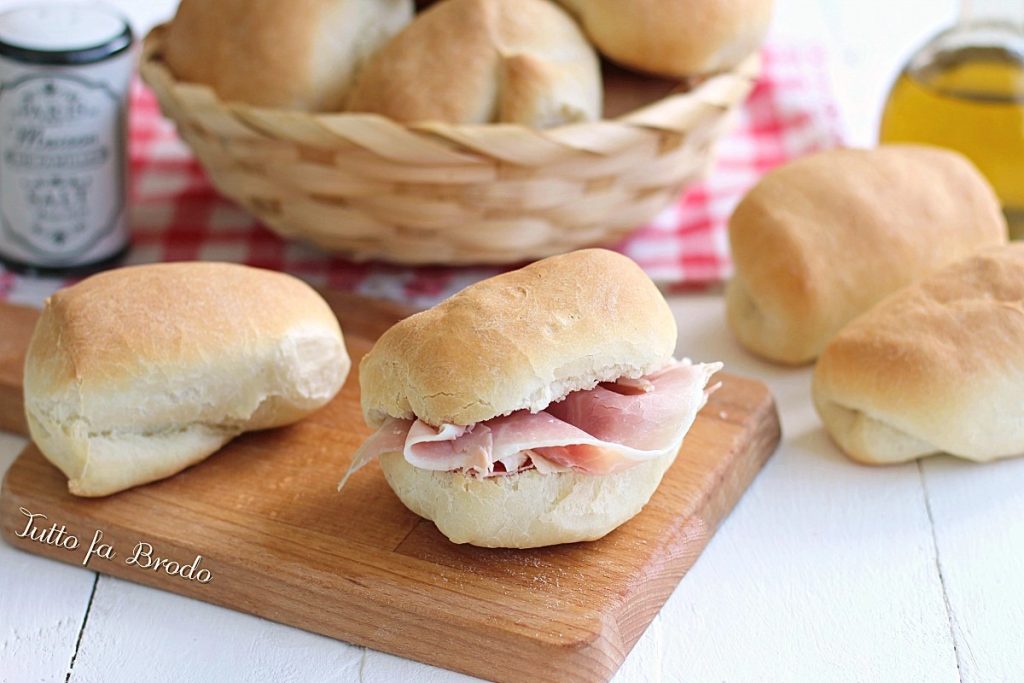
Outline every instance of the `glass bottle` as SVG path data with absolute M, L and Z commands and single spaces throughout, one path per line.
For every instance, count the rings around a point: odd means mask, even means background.
M 1002 202 L 1013 238 L 1024 238 L 1024 0 L 961 0 L 960 18 L 954 26 L 939 33 L 912 57 L 894 84 L 882 117 L 880 136 L 881 142 L 914 142 L 938 145 L 958 150 L 970 158 L 989 179 Z

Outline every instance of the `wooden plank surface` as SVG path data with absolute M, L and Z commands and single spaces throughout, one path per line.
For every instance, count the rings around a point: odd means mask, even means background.
M 529 551 L 486 550 L 450 544 L 427 522 L 407 511 L 395 498 L 375 465 L 357 474 L 341 497 L 333 489 L 354 448 L 368 432 L 359 414 L 355 373 L 337 399 L 316 415 L 293 427 L 240 437 L 213 458 L 170 479 L 101 500 L 77 499 L 66 493 L 65 478 L 30 446 L 8 471 L 0 504 L 0 523 L 7 539 L 21 548 L 78 564 L 97 529 L 116 551 L 115 559 L 92 558 L 89 568 L 428 663 L 499 680 L 606 680 L 612 675 L 777 443 L 780 434 L 773 401 L 762 383 L 729 375 L 697 420 L 678 460 L 643 514 L 600 542 Z M 356 361 L 401 311 L 393 306 L 376 307 L 346 295 L 329 297 L 344 326 L 350 353 Z M 123 563 L 140 540 L 152 545 L 154 554 L 187 564 L 198 554 L 214 579 L 204 584 Z M 14 536 L 26 523 L 22 508 L 64 525 L 81 539 L 82 547 L 69 551 Z M 498 647 L 519 653 L 495 670 L 495 659 L 478 654 Z
M 81 640 L 71 681 L 91 683 L 125 682 L 210 683 L 250 681 L 258 683 L 337 681 L 341 683 L 359 681 L 364 655 L 362 648 L 274 623 L 252 619 L 260 628 L 237 628 L 241 615 L 195 600 L 191 600 L 109 576 L 102 576 L 99 580 L 88 619 L 88 627 Z M 188 677 L 181 675 L 183 656 L 195 663 L 195 673 Z
M 23 681 L 63 681 L 75 650 L 77 638 L 96 578 L 95 574 L 64 564 L 42 561 L 38 558 L 20 551 L 5 543 L 0 543 L 0 681 L 15 683 Z M 5 471 L 13 460 L 23 439 L 0 432 L 0 472 Z
M 1024 681 L 1024 647 L 1021 640 L 1021 630 L 1024 623 L 1024 458 L 981 464 L 965 462 L 946 455 L 919 462 L 929 514 L 934 524 L 936 567 L 942 578 L 943 593 L 949 608 L 949 629 L 954 640 L 957 667 L 962 681 Z
M 20 434 L 27 434 L 27 426 L 22 405 L 22 376 L 25 354 L 38 312 L 32 308 L 4 305 L 0 319 L 0 430 Z
M 810 401 L 811 368 L 786 368 L 758 360 L 740 347 L 724 324 L 721 296 L 711 293 L 677 297 L 669 303 L 681 324 L 680 347 L 698 358 L 714 357 L 732 371 L 764 379 L 779 402 L 785 441 L 660 613 L 660 623 L 667 642 L 659 669 L 665 681 L 823 681 L 842 683 L 914 681 L 956 683 L 958 673 L 924 499 L 916 464 L 877 468 L 860 465 L 845 458 L 829 440 Z M 973 518 L 971 526 L 980 542 L 986 544 L 984 518 Z M 1004 584 L 1007 591 L 1024 589 L 1024 574 Z M 1024 536 L 1017 537 L 1023 551 Z

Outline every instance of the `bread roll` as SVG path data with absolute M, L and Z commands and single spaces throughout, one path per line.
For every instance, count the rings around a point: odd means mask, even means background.
M 1024 243 L 990 249 L 954 264 L 909 287 L 894 294 L 845 327 L 826 347 L 814 371 L 813 395 L 816 408 L 831 436 L 851 458 L 869 464 L 897 463 L 940 452 L 980 462 L 1024 453 Z
M 539 411 L 571 392 L 624 376 L 639 377 L 664 365 L 672 356 L 678 331 L 672 314 L 659 290 L 633 261 L 618 253 L 600 249 L 588 249 L 554 257 L 476 284 L 431 309 L 406 318 L 387 331 L 360 363 L 361 402 L 367 424 L 377 427 L 388 417 L 411 419 L 417 417 L 430 424 L 469 425 L 523 409 Z
M 353 455 L 341 488 L 354 472 L 377 457 L 390 486 L 409 509 L 430 520 L 453 542 L 489 547 L 527 548 L 599 539 L 637 514 L 655 491 L 707 397 L 707 384 L 721 363 L 697 364 L 672 359 L 677 327 L 663 296 L 634 262 L 614 252 L 592 249 L 549 258 L 471 286 L 434 308 L 400 322 L 383 335 L 359 365 L 363 412 L 368 424 L 378 428 Z
M 327 403 L 341 388 L 350 366 L 338 323 L 325 302 L 309 286 L 288 275 L 236 265 L 209 263 L 175 263 L 124 268 L 93 276 L 48 298 L 31 340 L 25 364 L 25 405 L 31 436 L 43 454 L 69 477 L 69 491 L 80 496 L 102 496 L 171 475 L 205 458 L 241 432 L 293 423 Z
M 714 73 L 730 69 L 759 47 L 770 23 L 773 0 L 558 0 L 578 17 L 588 36 L 601 53 L 627 67 L 663 76 L 676 77 Z
M 547 0 L 446 0 L 430 7 L 372 58 L 358 79 L 348 108 L 353 111 L 377 113 L 402 122 L 435 121 L 466 124 L 505 122 L 540 128 L 600 118 L 602 97 L 598 58 L 570 16 Z
M 728 323 L 742 344 L 759 356 L 782 363 L 799 364 L 813 360 L 838 329 L 890 293 L 977 249 L 1007 242 L 1007 226 L 992 188 L 968 160 L 957 153 L 936 148 L 896 145 L 870 150 L 835 150 L 809 156 L 767 173 L 739 204 L 728 224 L 735 274 L 726 291 Z
M 209 85 L 225 100 L 278 108 L 318 111 L 340 111 L 356 74 L 371 54 L 412 19 L 414 8 L 413 0 L 182 0 L 164 40 L 164 59 L 178 80 Z
M 450 541 L 484 547 L 532 548 L 571 542 L 591 541 L 601 538 L 638 514 L 657 488 L 680 449 L 674 448 L 659 458 L 643 462 L 619 473 L 599 476 L 572 472 L 544 475 L 532 470 L 510 476 L 485 479 L 467 477 L 461 473 L 431 471 L 417 468 L 408 463 L 401 453 L 386 453 L 380 457 L 380 465 L 389 484 L 401 501 L 413 512 L 432 521 Z

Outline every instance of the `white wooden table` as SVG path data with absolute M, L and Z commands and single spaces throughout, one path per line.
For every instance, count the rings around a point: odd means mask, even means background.
M 631 654 L 616 681 L 987 681 L 1024 679 L 1024 458 L 979 467 L 944 457 L 881 470 L 856 466 L 842 457 L 826 437 L 809 403 L 809 370 L 784 370 L 756 361 L 742 351 L 724 330 L 722 298 L 715 293 L 673 297 L 672 304 L 680 325 L 679 353 L 703 360 L 722 359 L 731 371 L 764 378 L 776 393 L 783 419 L 785 441 Z M 18 552 L 0 542 L 0 681 L 233 681 L 457 681 L 465 677 Z M 952 0 L 866 0 L 857 3 L 778 0 L 777 37 L 825 40 L 832 52 L 839 102 L 851 143 L 871 144 L 880 104 L 897 66 L 915 45 L 954 15 Z M 142 28 L 168 15 L 174 0 L 119 0 Z M 0 432 L 0 471 L 4 471 L 26 442 Z

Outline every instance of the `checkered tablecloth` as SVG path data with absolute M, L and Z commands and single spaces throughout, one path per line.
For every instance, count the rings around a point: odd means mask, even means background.
M 181 260 L 225 260 L 294 273 L 316 286 L 347 289 L 422 306 L 430 305 L 469 284 L 498 271 L 491 267 L 403 267 L 377 263 L 353 263 L 302 244 L 284 242 L 236 205 L 216 194 L 193 156 L 176 135 L 173 125 L 162 117 L 152 94 L 140 84 L 133 86 L 131 118 L 131 186 L 130 221 L 134 245 L 126 260 L 128 264 Z M 767 170 L 786 161 L 842 142 L 840 128 L 830 87 L 825 52 L 821 46 L 767 46 L 764 51 L 763 72 L 731 133 L 717 144 L 717 163 L 708 179 L 690 188 L 679 200 L 615 248 L 634 258 L 657 282 L 670 290 L 722 280 L 730 270 L 725 227 L 727 217 L 744 192 Z M 67 280 L 20 276 L 0 269 L 0 299 L 37 305 Z

